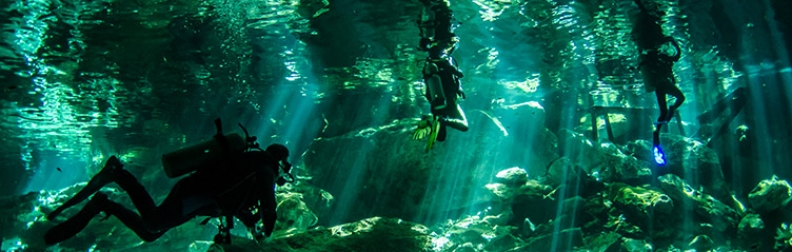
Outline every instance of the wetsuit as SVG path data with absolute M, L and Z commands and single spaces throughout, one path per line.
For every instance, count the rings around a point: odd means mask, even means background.
M 108 200 L 104 194 L 97 193 L 91 200 L 77 215 L 47 231 L 45 238 L 46 244 L 54 244 L 70 238 L 80 232 L 94 216 L 101 212 L 114 216 L 131 229 L 144 241 L 154 241 L 170 229 L 178 226 L 198 216 L 220 217 L 225 216 L 235 216 L 248 227 L 254 227 L 258 220 L 263 220 L 265 236 L 271 235 L 276 221 L 275 181 L 278 171 L 278 161 L 265 152 L 252 151 L 254 152 L 236 153 L 228 167 L 215 167 L 199 171 L 181 180 L 174 186 L 165 200 L 157 207 L 149 194 L 132 174 L 121 168 L 114 169 L 112 182 L 116 182 L 128 194 L 138 211 L 134 212 L 115 202 Z M 259 210 L 254 215 L 254 210 Z
M 449 126 L 464 132 L 468 130 L 468 124 L 464 113 L 457 102 L 458 96 L 464 95 L 461 90 L 461 84 L 459 80 L 463 75 L 457 68 L 453 58 L 449 56 L 444 57 L 430 57 L 427 61 L 423 69 L 424 81 L 427 87 L 425 96 L 431 105 L 431 113 L 435 116 L 439 117 L 441 125 L 437 140 L 442 142 L 446 137 L 445 126 Z
M 662 125 L 670 120 L 674 114 L 675 110 L 684 102 L 685 98 L 683 94 L 676 84 L 673 72 L 673 64 L 678 61 L 681 55 L 681 51 L 676 41 L 672 38 L 664 35 L 662 32 L 660 15 L 661 11 L 657 10 L 653 13 L 642 5 L 640 1 L 636 0 L 640 10 L 636 20 L 633 37 L 641 54 L 638 68 L 642 73 L 646 89 L 649 93 L 654 90 L 660 112 L 653 138 L 654 145 L 659 146 L 659 133 Z M 665 53 L 660 51 L 661 47 L 669 43 L 674 47 L 675 52 L 671 55 Z M 667 104 L 666 95 L 677 97 L 675 102 L 670 108 Z

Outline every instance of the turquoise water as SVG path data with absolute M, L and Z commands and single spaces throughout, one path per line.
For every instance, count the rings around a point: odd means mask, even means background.
M 460 78 L 465 96 L 459 100 L 470 129 L 464 132 L 449 128 L 446 139 L 427 150 L 427 139 L 412 139 L 422 114 L 430 114 L 422 73 L 428 53 L 418 48 L 422 33 L 417 23 L 427 12 L 421 1 L 286 0 L 282 1 L 112 1 L 7 0 L 0 2 L 1 38 L 0 61 L 0 200 L 2 251 L 261 251 L 777 251 L 790 249 L 790 168 L 792 73 L 789 62 L 792 21 L 782 12 L 791 6 L 784 0 L 643 1 L 664 12 L 658 24 L 663 34 L 679 42 L 681 57 L 673 66 L 674 79 L 686 98 L 677 116 L 663 127 L 660 136 L 667 164 L 658 165 L 652 152 L 652 132 L 660 112 L 653 93 L 645 92 L 645 81 L 638 68 L 641 52 L 633 38 L 639 7 L 630 0 L 534 1 L 451 0 L 448 4 L 459 41 L 453 55 L 465 77 Z M 82 204 L 68 210 L 52 222 L 43 217 L 65 201 L 96 174 L 110 156 L 115 154 L 159 203 L 178 180 L 165 177 L 160 156 L 210 139 L 215 133 L 214 118 L 223 118 L 225 132 L 242 132 L 237 123 L 244 125 L 262 146 L 280 142 L 290 148 L 296 182 L 277 188 L 278 220 L 274 236 L 257 244 L 239 222 L 231 245 L 211 245 L 219 220 L 198 218 L 172 230 L 155 242 L 143 242 L 113 216 L 102 222 L 100 213 L 78 236 L 50 247 L 40 240 L 46 230 L 77 213 Z M 135 207 L 116 184 L 101 189 L 130 210 Z

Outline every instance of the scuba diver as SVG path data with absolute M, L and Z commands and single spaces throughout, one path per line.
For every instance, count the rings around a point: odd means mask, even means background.
M 685 100 L 685 96 L 677 86 L 673 72 L 673 65 L 681 56 L 681 50 L 677 42 L 672 38 L 663 34 L 661 24 L 661 17 L 666 14 L 656 6 L 648 7 L 639 0 L 634 0 L 640 9 L 635 24 L 633 37 L 641 54 L 638 68 L 642 74 L 647 92 L 655 92 L 660 112 L 653 135 L 653 154 L 658 165 L 665 165 L 665 155 L 661 148 L 659 134 L 663 125 L 668 123 Z M 674 105 L 668 106 L 666 98 L 667 94 L 676 98 Z
M 421 50 L 428 51 L 429 56 L 426 61 L 422 73 L 426 87 L 425 97 L 430 103 L 431 116 L 424 114 L 413 135 L 413 139 L 422 139 L 428 135 L 427 152 L 435 141 L 445 141 L 447 134 L 446 127 L 448 126 L 464 132 L 468 130 L 467 120 L 464 113 L 458 103 L 458 97 L 465 98 L 459 78 L 464 77 L 463 73 L 459 71 L 457 63 L 451 55 L 455 49 L 459 39 L 453 32 L 455 26 L 452 21 L 453 15 L 446 0 L 421 0 L 424 6 L 419 22 L 421 39 L 419 45 Z
M 287 174 L 292 166 L 287 162 L 289 151 L 284 145 L 273 144 L 262 150 L 255 142 L 256 138 L 247 136 L 245 141 L 239 134 L 223 135 L 219 119 L 216 122 L 218 132 L 213 139 L 198 145 L 163 155 L 163 165 L 168 176 L 174 177 L 193 172 L 176 183 L 166 198 L 160 205 L 156 205 L 150 195 L 130 172 L 124 169 L 120 160 L 115 156 L 110 157 L 101 171 L 93 177 L 83 189 L 65 203 L 47 216 L 48 220 L 53 220 L 65 209 L 75 205 L 93 195 L 90 200 L 76 215 L 48 230 L 44 236 L 45 244 L 52 245 L 71 238 L 85 228 L 91 219 L 102 211 L 108 216 L 113 215 L 145 241 L 149 242 L 157 239 L 170 229 L 179 226 L 197 216 L 207 216 L 202 225 L 213 217 L 225 217 L 226 225 L 220 227 L 220 232 L 215 238 L 216 243 L 231 243 L 230 231 L 233 226 L 233 217 L 238 218 L 248 229 L 256 240 L 271 236 L 277 219 L 275 193 L 275 184 L 282 185 L 287 181 L 279 176 L 279 168 Z M 114 182 L 127 192 L 137 210 L 137 213 L 109 199 L 98 190 L 110 182 Z M 263 232 L 257 224 L 260 219 L 263 223 Z M 248 130 L 242 127 L 246 135 Z

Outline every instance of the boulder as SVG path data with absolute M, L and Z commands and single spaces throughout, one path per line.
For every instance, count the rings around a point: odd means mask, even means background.
M 631 252 L 642 252 L 640 251 L 649 252 L 654 251 L 652 243 L 645 241 L 646 240 L 635 239 L 623 237 L 622 240 L 621 245 L 621 249 L 618 251 Z
M 527 245 L 516 247 L 510 250 L 505 250 L 510 252 L 525 251 L 571 251 L 577 247 L 583 246 L 583 233 L 580 228 L 569 228 L 552 233 L 532 238 L 528 241 Z
M 693 209 L 696 215 L 701 222 L 710 224 L 715 232 L 722 232 L 727 229 L 736 227 L 741 217 L 738 212 L 711 196 L 700 191 L 694 189 L 680 178 L 672 174 L 668 174 L 658 178 L 659 185 L 665 193 L 673 199 L 677 208 L 682 207 L 681 209 Z
M 638 226 L 645 231 L 650 231 L 651 228 L 661 229 L 666 227 L 665 220 L 671 219 L 674 209 L 674 203 L 669 196 L 657 191 L 640 187 L 629 186 L 619 183 L 615 183 L 610 186 L 608 194 L 616 208 L 624 213 L 625 217 L 629 222 Z
M 709 194 L 722 201 L 726 201 L 730 196 L 730 190 L 725 181 L 722 169 L 716 152 L 701 142 L 694 139 L 672 134 L 661 134 L 661 142 L 667 158 L 667 162 L 666 166 L 656 168 L 657 177 L 668 173 L 673 174 L 685 180 L 687 183 L 696 188 L 702 187 Z M 650 148 L 646 150 L 639 150 L 643 153 L 652 153 Z M 645 161 L 653 162 L 651 158 Z M 645 154 L 641 155 L 635 155 L 645 157 Z
M 513 167 L 501 171 L 496 174 L 497 182 L 504 184 L 510 187 L 518 186 L 526 183 L 528 179 L 528 173 L 524 169 L 517 167 Z
M 601 233 L 595 234 L 585 237 L 586 245 L 581 248 L 587 251 L 615 251 L 620 244 L 622 236 L 617 233 L 613 232 Z
M 715 243 L 709 236 L 705 235 L 698 235 L 694 237 L 693 237 L 689 243 L 688 242 L 688 247 L 695 250 L 696 251 L 710 251 L 714 248 L 715 244 Z
M 431 251 L 432 237 L 425 226 L 397 219 L 376 217 L 330 227 L 318 227 L 307 231 L 296 233 L 286 236 L 276 236 L 267 241 L 257 244 L 249 239 L 236 237 L 230 245 L 216 245 L 209 249 L 208 252 L 233 251 L 245 252 L 250 251 L 282 251 L 307 252 L 359 251 Z
M 741 220 L 738 225 L 737 234 L 741 239 L 750 240 L 756 240 L 755 236 L 761 233 L 765 227 L 765 225 L 759 214 L 746 214 Z
M 277 209 L 278 217 L 276 225 L 276 230 L 291 232 L 308 230 L 308 229 L 316 224 L 318 220 L 316 216 L 308 207 L 302 199 L 303 198 L 302 194 L 291 192 L 289 193 L 281 193 L 277 195 L 277 203 L 278 201 Z
M 790 185 L 786 180 L 780 180 L 775 174 L 771 179 L 762 181 L 748 194 L 748 201 L 753 210 L 760 214 L 767 213 L 780 208 L 788 203 L 792 197 Z
M 650 163 L 643 160 L 640 160 L 633 156 L 625 154 L 618 146 L 608 143 L 601 144 L 602 154 L 602 162 L 593 170 L 599 174 L 595 175 L 601 180 L 605 182 L 621 182 L 633 185 L 642 185 L 651 181 L 653 174 Z
M 559 131 L 558 135 L 559 151 L 562 155 L 568 157 L 572 164 L 582 167 L 588 172 L 592 172 L 592 168 L 596 167 L 602 161 L 603 157 L 602 149 L 599 147 L 599 143 L 594 142 L 588 137 L 580 133 L 570 130 L 564 129 Z

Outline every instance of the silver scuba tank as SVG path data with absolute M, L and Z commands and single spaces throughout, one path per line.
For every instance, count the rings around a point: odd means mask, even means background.
M 162 155 L 162 162 L 165 173 L 170 178 L 181 176 L 208 166 L 222 165 L 225 160 L 227 152 L 243 152 L 247 147 L 244 137 L 237 133 L 234 133 L 224 136 L 227 141 L 227 147 L 223 142 L 216 138 L 188 147 Z

